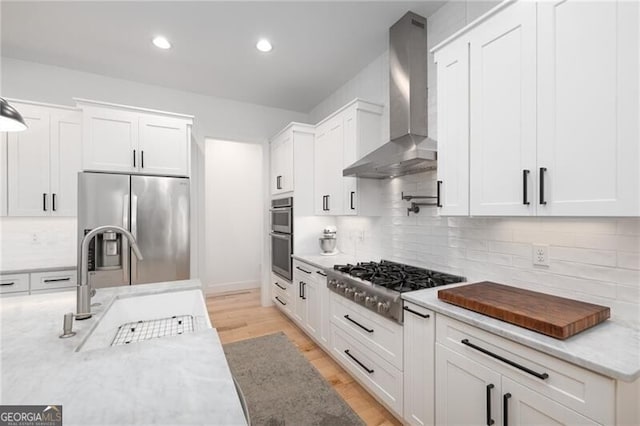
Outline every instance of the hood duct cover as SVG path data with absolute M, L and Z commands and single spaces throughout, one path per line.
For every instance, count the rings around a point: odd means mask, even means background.
M 389 29 L 389 41 L 390 85 L 389 89 L 390 115 L 390 132 L 391 140 L 342 171 L 344 176 L 382 179 L 436 169 L 437 151 L 437 142 L 427 137 L 427 43 L 426 18 L 409 11 Z

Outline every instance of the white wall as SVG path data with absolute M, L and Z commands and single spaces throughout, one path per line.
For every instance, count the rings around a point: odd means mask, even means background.
M 341 217 L 337 220 L 340 250 L 364 259 L 385 258 L 463 275 L 472 280 L 488 279 L 535 290 L 602 304 L 612 308 L 612 318 L 640 329 L 640 218 L 449 218 L 436 216 L 433 209 L 425 208 L 418 214 L 407 217 L 407 203 L 402 201 L 400 193 L 435 193 L 435 171 L 386 181 L 382 195 L 385 207 L 383 216 L 378 218 Z M 384 54 L 312 110 L 310 116 L 314 122 L 351 98 L 359 97 L 388 105 L 388 54 Z M 496 2 L 471 2 L 457 1 L 447 3 L 428 19 L 429 48 L 441 41 L 484 12 Z M 429 135 L 437 139 L 436 82 L 435 68 L 432 56 L 429 62 Z M 541 267 L 532 265 L 532 243 L 550 244 L 550 267 Z M 349 237 L 357 235 L 364 230 L 364 241 Z M 383 136 L 388 139 L 388 125 L 383 131 Z M 384 108 L 388 122 L 388 107 Z
M 260 287 L 260 282 L 263 250 L 262 243 L 264 238 L 263 227 L 263 145 L 256 144 L 207 139 L 205 154 L 205 233 L 206 271 L 202 280 L 208 291 L 217 292 Z
M 204 195 L 202 185 L 204 177 L 204 145 L 205 137 L 227 140 L 234 140 L 261 144 L 291 121 L 306 121 L 307 115 L 301 113 L 207 96 L 119 79 L 58 67 L 29 62 L 3 57 L 0 64 L 1 69 L 0 90 L 1 96 L 65 105 L 75 105 L 71 97 L 78 97 L 196 115 L 193 130 L 192 192 L 196 195 L 192 200 L 192 252 L 193 260 L 202 265 L 206 263 L 204 245 L 198 230 L 204 228 Z M 70 246 L 75 250 L 75 226 L 72 233 L 63 232 L 66 228 L 58 227 L 59 223 L 50 219 L 30 219 L 36 229 L 43 229 L 43 224 L 59 231 L 59 246 L 54 245 L 52 250 L 67 250 Z M 0 219 L 1 237 L 18 231 L 11 219 Z M 14 253 L 16 258 L 30 256 L 34 248 L 27 245 L 17 245 L 16 250 L 26 250 Z M 14 268 L 10 263 L 5 268 Z

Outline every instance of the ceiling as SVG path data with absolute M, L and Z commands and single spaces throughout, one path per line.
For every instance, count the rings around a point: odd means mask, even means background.
M 1 46 L 3 56 L 76 69 L 145 83 L 302 112 L 307 112 L 343 84 L 386 49 L 388 27 L 409 10 L 428 17 L 445 2 L 424 1 L 326 2 L 297 1 L 293 2 L 187 2 L 183 1 L 95 2 L 55 2 L 1 1 Z M 150 39 L 159 34 L 166 36 L 174 47 L 165 51 L 155 48 Z M 273 51 L 267 55 L 256 50 L 255 43 L 264 36 L 273 43 Z

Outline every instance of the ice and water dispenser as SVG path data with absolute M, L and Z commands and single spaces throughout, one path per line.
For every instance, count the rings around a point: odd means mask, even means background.
M 111 286 L 106 283 L 112 283 L 115 274 L 122 276 L 121 282 L 115 285 L 119 285 L 127 283 L 124 276 L 125 270 L 128 270 L 128 256 L 124 256 L 122 248 L 123 239 L 121 234 L 109 231 L 98 234 L 94 237 L 89 246 L 87 263 L 88 261 L 89 279 L 94 287 Z M 92 230 L 85 229 L 85 235 Z M 124 250 L 128 250 L 128 245 Z

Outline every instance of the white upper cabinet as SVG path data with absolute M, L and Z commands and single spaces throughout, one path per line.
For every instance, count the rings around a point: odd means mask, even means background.
M 469 216 L 469 43 L 465 40 L 459 40 L 448 47 L 436 53 L 435 58 L 437 70 L 437 95 L 438 167 L 437 171 L 440 200 L 439 214 L 449 216 Z
M 153 174 L 166 175 L 188 176 L 189 152 L 189 145 L 187 123 L 184 119 L 176 119 L 168 117 L 144 114 L 139 117 L 139 126 L 140 172 Z
M 80 159 L 82 150 L 81 141 L 81 123 L 80 112 L 74 109 L 31 103 L 12 102 L 21 113 L 28 127 L 24 132 L 9 133 L 7 137 L 7 170 L 8 216 L 75 216 L 77 208 L 77 174 L 81 169 Z
M 640 216 L 639 117 L 639 19 L 638 2 L 616 1 L 600 1 L 588 2 L 569 0 L 540 2 L 538 9 L 538 170 L 547 169 L 538 178 L 538 184 L 544 184 L 538 193 L 545 198 L 538 200 L 538 215 L 599 216 Z
M 190 144 L 190 128 L 194 117 L 183 115 L 77 99 L 78 106 L 83 110 L 83 169 L 89 171 L 99 171 L 184 176 L 189 176 Z
M 379 215 L 379 186 L 377 181 L 343 176 L 343 170 L 368 153 L 372 147 L 378 147 L 382 141 L 381 128 L 382 106 L 356 99 L 322 121 L 317 125 L 314 146 L 314 206 L 316 215 Z
M 512 5 L 479 26 L 469 35 L 470 51 L 470 215 L 535 215 L 535 204 L 524 196 L 531 198 L 531 181 L 536 162 L 536 121 L 535 117 L 536 95 L 536 3 L 524 1 Z
M 270 185 L 272 194 L 275 195 L 287 192 L 293 191 L 294 187 L 294 133 L 291 128 L 287 128 L 283 132 L 279 134 L 272 140 L 270 145 L 271 159 L 271 178 Z

